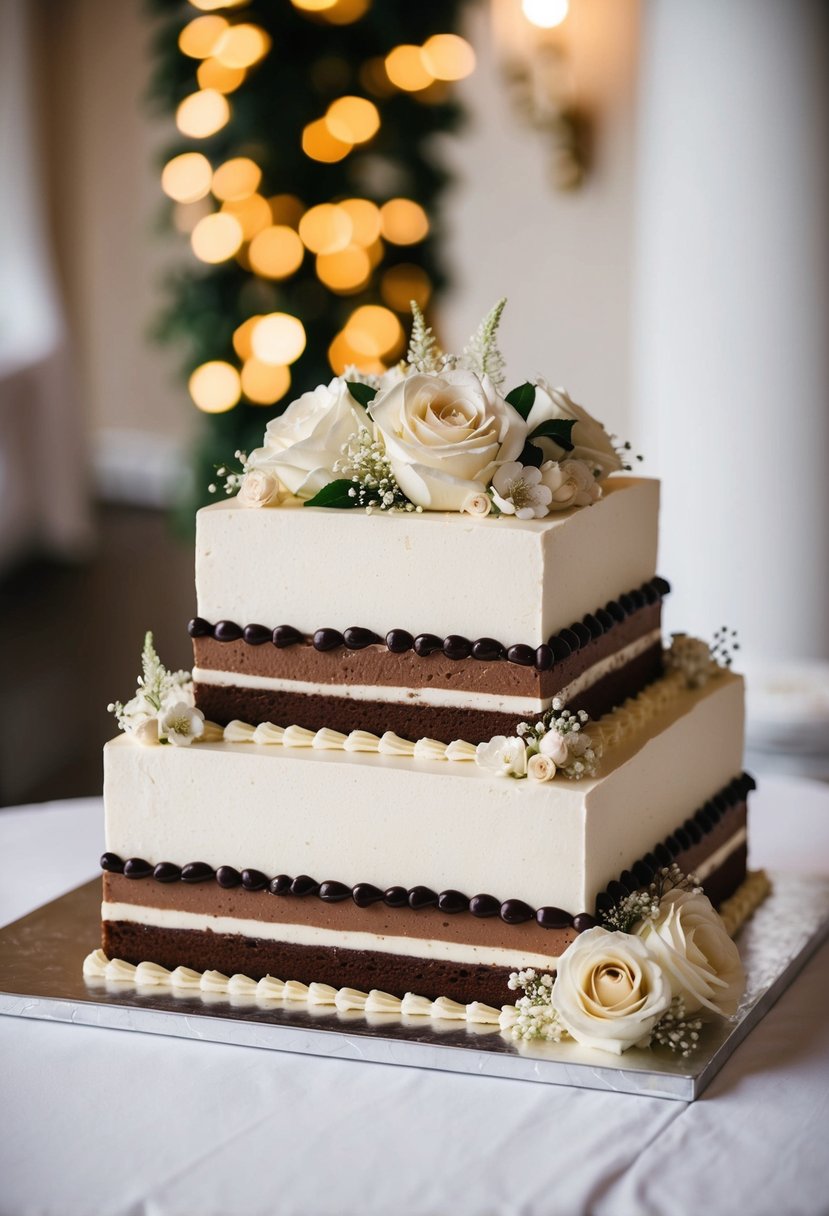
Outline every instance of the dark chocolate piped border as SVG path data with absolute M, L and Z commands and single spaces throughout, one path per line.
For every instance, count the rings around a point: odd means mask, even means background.
M 756 789 L 756 782 L 750 774 L 744 772 L 716 794 L 672 833 L 608 884 L 604 891 L 600 892 L 596 900 L 595 914 L 599 918 L 628 895 L 649 885 L 660 868 L 671 865 L 679 854 L 697 844 L 715 828 L 727 810 L 745 801 L 750 791 Z
M 440 651 L 451 660 L 459 661 L 471 658 L 486 662 L 503 660 L 522 666 L 533 667 L 543 672 L 612 629 L 638 610 L 662 600 L 670 591 L 670 583 L 656 575 L 640 587 L 624 594 L 550 637 L 547 643 L 536 647 L 520 643 L 509 646 L 489 637 L 472 640 L 455 633 L 444 638 L 426 633 L 414 636 L 404 629 L 391 629 L 383 639 L 376 632 L 360 627 L 350 627 L 343 632 L 330 628 L 319 628 L 309 638 L 292 626 L 282 625 L 272 629 L 260 624 L 241 625 L 225 619 L 214 623 L 197 616 L 187 624 L 190 638 L 210 637 L 219 642 L 243 641 L 254 646 L 270 643 L 279 649 L 310 642 L 316 650 L 324 652 L 341 648 L 360 650 L 372 645 L 384 645 L 393 653 L 403 653 L 411 650 L 422 658 Z

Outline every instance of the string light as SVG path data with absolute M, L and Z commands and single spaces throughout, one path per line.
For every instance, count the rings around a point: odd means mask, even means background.
M 426 88 L 433 83 L 434 77 L 426 65 L 421 47 L 411 44 L 403 44 L 394 48 L 385 58 L 385 70 L 390 81 L 401 90 L 415 92 Z
M 337 0 L 334 4 L 325 10 L 322 15 L 327 22 L 337 25 L 346 25 L 354 22 L 361 18 L 369 8 L 371 0 Z
M 248 0 L 189 0 L 189 3 L 194 7 L 202 11 L 212 11 L 218 9 L 226 9 L 240 7 L 248 2 Z
M 217 168 L 213 176 L 211 188 L 215 197 L 222 201 L 236 201 L 249 197 L 255 193 L 260 183 L 262 175 L 261 169 L 248 157 L 236 157 L 225 162 Z
M 216 264 L 229 259 L 236 253 L 243 241 L 243 229 L 236 217 L 222 212 L 217 212 L 206 216 L 199 220 L 191 234 L 191 246 L 196 257 L 207 264 Z
M 234 330 L 232 341 L 234 349 L 240 360 L 244 361 L 253 357 L 253 351 L 251 339 L 253 330 L 256 324 L 261 318 L 261 314 L 249 318 Z
M 391 354 L 401 347 L 403 339 L 403 331 L 397 316 L 387 308 L 377 305 L 364 305 L 357 308 L 348 321 L 343 332 L 349 345 L 362 355 L 379 359 Z
M 225 18 L 217 15 L 206 15 L 192 19 L 179 33 L 178 44 L 179 48 L 183 54 L 191 58 L 204 59 L 211 55 L 215 46 L 227 29 L 229 24 Z
M 254 272 L 263 277 L 273 279 L 287 278 L 298 270 L 304 258 L 305 247 L 294 229 L 285 225 L 273 225 L 265 228 L 256 235 L 252 241 L 248 253 L 251 266 Z
M 364 248 L 355 243 L 338 252 L 327 254 L 319 254 L 316 259 L 316 269 L 318 277 L 329 289 L 339 294 L 350 294 L 361 289 L 367 284 L 371 274 L 371 262 Z
M 206 138 L 220 130 L 228 121 L 230 116 L 230 107 L 224 95 L 214 89 L 203 89 L 184 98 L 178 107 L 176 114 L 176 124 L 181 133 L 192 138 Z
M 302 149 L 309 158 L 325 163 L 335 163 L 343 159 L 351 151 L 353 146 L 351 142 L 338 139 L 330 130 L 324 117 L 305 126 L 302 136 Z
M 191 397 L 198 408 L 207 413 L 221 413 L 232 409 L 239 401 L 242 389 L 239 373 L 233 366 L 223 361 L 210 361 L 197 368 L 189 378 L 188 386 Z
M 297 229 L 301 218 L 305 211 L 305 207 L 301 200 L 292 194 L 279 194 L 268 199 L 274 223 L 278 225 L 285 225 Z
M 450 82 L 461 80 L 473 72 L 476 62 L 474 50 L 464 38 L 454 34 L 438 34 L 428 38 L 422 49 L 423 64 L 436 80 Z
M 522 11 L 529 22 L 539 28 L 548 29 L 554 28 L 562 23 L 566 19 L 569 9 L 569 0 L 522 0 Z
M 301 11 L 313 13 L 321 13 L 332 8 L 336 5 L 337 0 L 291 0 L 294 7 Z
M 355 242 L 366 247 L 370 246 L 379 238 L 381 223 L 379 209 L 376 204 L 367 199 L 357 198 L 342 200 L 338 205 L 350 218 L 352 225 L 352 237 Z
M 244 362 L 241 373 L 241 387 L 247 399 L 256 405 L 271 405 L 281 399 L 289 390 L 291 383 L 291 375 L 288 366 L 268 364 L 255 358 L 249 358 Z
M 353 230 L 352 221 L 344 208 L 334 204 L 321 204 L 310 209 L 304 214 L 299 223 L 299 234 L 305 246 L 314 253 L 321 254 L 335 253 L 346 248 L 352 240 Z
M 332 136 L 343 143 L 357 144 L 370 140 L 380 128 L 380 116 L 376 106 L 369 100 L 355 96 L 343 96 L 332 103 L 326 112 L 325 123 Z
M 345 331 L 341 331 L 329 346 L 328 353 L 329 363 L 336 375 L 342 375 L 349 366 L 357 366 L 361 372 L 368 374 L 382 374 L 386 369 L 386 364 L 378 359 L 367 357 L 350 344 Z
M 380 210 L 382 236 L 391 243 L 399 245 L 407 245 L 417 243 L 425 238 L 429 230 L 429 223 L 425 212 L 421 206 L 412 200 L 401 198 L 395 198 L 384 204 Z
M 397 312 L 408 313 L 411 301 L 414 300 L 422 309 L 426 307 L 432 292 L 432 284 L 426 272 L 416 264 L 404 263 L 390 267 L 382 276 L 380 284 L 381 295 L 385 303 Z
M 263 196 L 256 193 L 248 197 L 238 200 L 224 202 L 221 209 L 222 213 L 233 216 L 240 224 L 244 240 L 250 241 L 261 231 L 271 224 L 272 216 L 269 204 Z
M 205 197 L 209 193 L 212 176 L 211 164 L 202 153 L 184 153 L 170 160 L 162 171 L 161 184 L 164 191 L 170 198 L 179 203 L 192 203 Z
M 232 26 L 223 33 L 209 53 L 227 68 L 244 69 L 250 67 L 266 56 L 272 44 L 270 36 L 259 26 L 245 23 Z
M 304 327 L 299 319 L 289 314 L 277 312 L 262 316 L 251 329 L 251 343 L 253 355 L 266 364 L 287 365 L 296 361 L 304 351 L 306 343 L 306 335 Z
M 236 90 L 242 83 L 247 75 L 244 69 L 229 68 L 214 58 L 207 58 L 200 63 L 197 69 L 197 80 L 201 89 L 214 89 L 220 93 L 227 94 Z

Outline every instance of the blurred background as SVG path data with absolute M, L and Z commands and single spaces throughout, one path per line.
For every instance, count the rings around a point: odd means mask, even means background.
M 101 745 L 114 729 L 105 704 L 132 692 L 144 629 L 150 627 L 169 667 L 191 665 L 186 622 L 193 612 L 192 518 L 218 463 L 258 443 L 266 422 L 300 393 L 354 363 L 378 371 L 404 354 L 410 298 L 423 305 L 445 348 L 458 349 L 498 297 L 509 297 L 500 337 L 513 381 L 542 375 L 567 389 L 644 457 L 643 472 L 664 478 L 660 571 L 673 582 L 667 626 L 710 637 L 721 624 L 738 629 L 750 678 L 749 764 L 829 777 L 829 9 L 823 0 L 448 0 L 436 5 L 374 0 L 0 0 L 0 805 L 99 792 Z

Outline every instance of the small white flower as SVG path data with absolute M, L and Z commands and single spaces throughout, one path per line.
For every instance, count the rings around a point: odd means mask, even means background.
M 554 779 L 556 772 L 556 764 L 550 757 L 542 754 L 532 755 L 527 764 L 527 773 L 529 778 L 538 782 L 547 782 Z
M 538 745 L 539 753 L 548 758 L 558 766 L 567 764 L 569 756 L 568 740 L 554 728 L 543 735 Z
M 189 746 L 193 739 L 201 736 L 204 731 L 204 713 L 183 701 L 179 701 L 164 710 L 159 716 L 158 723 L 159 734 L 169 742 L 177 746 Z
M 552 388 L 540 380 L 536 386 L 534 403 L 527 420 L 530 433 L 545 422 L 552 420 L 575 420 L 570 437 L 574 446 L 569 458 L 579 463 L 585 462 L 591 474 L 595 473 L 601 479 L 622 468 L 623 463 L 615 448 L 613 439 L 608 435 L 601 423 L 592 417 L 586 409 L 574 402 L 563 388 Z M 566 457 L 562 448 L 551 438 L 539 438 L 534 441 L 548 457 L 554 460 Z
M 498 776 L 526 777 L 527 768 L 527 749 L 522 739 L 496 736 L 489 741 L 478 744 L 476 748 L 476 765 Z
M 600 484 L 584 461 L 570 459 L 559 463 L 551 461 L 546 462 L 541 466 L 540 473 L 541 481 L 551 492 L 550 510 L 554 511 L 590 505 L 601 497 L 602 492 Z
M 492 506 L 492 501 L 487 493 L 482 491 L 478 492 L 471 492 L 464 501 L 460 511 L 476 517 L 485 517 L 490 513 Z
M 500 466 L 495 473 L 492 481 L 494 502 L 504 514 L 512 514 L 521 519 L 542 518 L 548 514 L 552 495 L 550 488 L 542 484 L 542 475 L 540 470 L 532 466 L 523 466 L 517 461 L 510 461 Z
M 133 727 L 129 732 L 136 741 L 142 745 L 147 746 L 157 745 L 159 742 L 159 725 L 157 716 L 153 716 L 145 719 Z

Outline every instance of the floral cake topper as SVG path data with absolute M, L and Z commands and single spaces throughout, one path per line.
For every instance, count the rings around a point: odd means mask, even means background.
M 118 702 L 109 703 L 107 710 L 115 715 L 120 729 L 141 744 L 152 745 L 157 743 L 187 746 L 205 734 L 204 714 L 194 706 L 194 693 L 191 673 L 183 670 L 171 672 L 162 663 L 155 648 L 152 631 L 145 634 L 142 656 L 142 674 L 138 679 L 134 696 L 125 704 Z
M 590 505 L 601 497 L 603 481 L 613 472 L 629 467 L 629 444 L 619 445 L 603 426 L 561 388 L 552 388 L 542 379 L 521 384 L 504 394 L 504 361 L 497 345 L 497 332 L 506 300 L 500 300 L 484 319 L 459 357 L 441 351 L 417 304 L 411 303 L 414 320 L 407 359 L 380 376 L 362 376 L 354 368 L 298 398 L 266 426 L 263 445 L 248 455 L 237 451 L 240 470 L 218 469 L 226 494 L 237 492 L 240 506 L 273 508 L 290 496 L 310 507 L 416 512 L 428 511 L 463 512 L 471 516 L 510 515 L 520 519 L 544 518 L 551 513 Z

